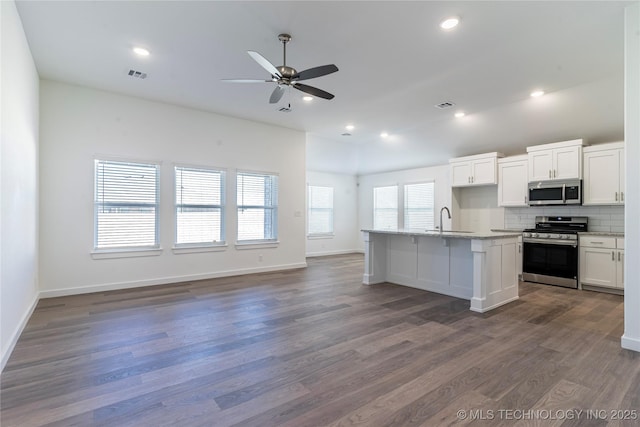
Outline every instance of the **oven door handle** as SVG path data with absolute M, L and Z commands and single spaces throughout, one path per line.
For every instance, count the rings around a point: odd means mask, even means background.
M 544 239 L 526 238 L 528 239 L 523 239 L 523 243 L 540 243 L 550 245 L 566 246 L 570 246 L 577 247 L 577 241 L 573 241 L 569 240 L 565 241 L 559 241 L 555 240 L 551 241 Z
M 562 187 L 562 199 L 563 203 L 566 203 L 566 184 L 563 184 Z

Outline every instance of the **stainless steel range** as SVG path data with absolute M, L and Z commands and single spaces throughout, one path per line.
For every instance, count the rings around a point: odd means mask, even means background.
M 523 280 L 572 288 L 578 288 L 578 231 L 588 231 L 588 217 L 548 216 L 536 216 L 535 229 L 528 229 L 523 231 Z

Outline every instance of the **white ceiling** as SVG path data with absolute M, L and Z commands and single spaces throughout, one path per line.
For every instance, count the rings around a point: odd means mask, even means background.
M 446 163 L 452 157 L 495 151 L 511 154 L 525 153 L 525 146 L 578 138 L 597 143 L 623 139 L 623 13 L 628 1 L 470 2 L 331 1 L 257 2 L 231 1 L 113 1 L 17 1 L 17 6 L 41 77 L 308 131 L 308 169 L 361 174 Z M 282 49 L 276 35 L 285 31 L 294 37 L 287 49 L 287 64 L 299 70 L 335 62 L 340 72 L 305 82 L 337 95 L 333 100 L 314 99 L 311 103 L 302 102 L 302 92 L 292 90 L 277 106 L 267 103 L 274 84 L 232 84 L 219 81 L 228 78 L 269 78 L 268 73 L 248 56 L 246 50 L 256 50 L 276 65 L 281 65 Z M 452 14 L 461 17 L 459 28 L 446 32 L 438 27 L 439 22 Z M 130 49 L 140 45 L 152 51 L 150 57 L 138 58 Z M 149 73 L 145 81 L 126 76 L 129 68 Z M 540 98 L 529 98 L 530 91 L 539 87 L 548 93 Z M 442 111 L 433 106 L 447 100 L 457 105 Z M 341 136 L 349 122 L 357 126 L 350 137 Z M 294 111 L 285 114 L 277 110 L 290 102 Z M 455 120 L 453 112 L 464 109 L 468 116 Z M 378 135 L 384 130 L 391 135 L 384 140 Z

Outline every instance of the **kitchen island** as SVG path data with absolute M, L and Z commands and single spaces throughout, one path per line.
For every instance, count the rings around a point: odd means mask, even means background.
M 365 270 L 362 283 L 369 285 L 387 282 L 416 288 L 470 300 L 470 310 L 478 312 L 484 312 L 518 299 L 518 237 L 522 234 L 517 232 L 479 232 L 400 230 L 362 230 L 365 244 Z

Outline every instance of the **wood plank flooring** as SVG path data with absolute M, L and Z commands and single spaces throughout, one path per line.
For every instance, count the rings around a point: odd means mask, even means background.
M 362 286 L 363 258 L 360 254 L 309 259 L 306 269 L 40 300 L 1 377 L 1 426 L 430 426 L 458 424 L 483 425 L 640 425 L 640 355 L 620 348 L 623 327 L 623 297 L 527 283 L 521 285 L 520 300 L 485 314 L 471 313 L 467 301 L 391 284 Z M 626 422 L 611 419 L 628 411 Z

